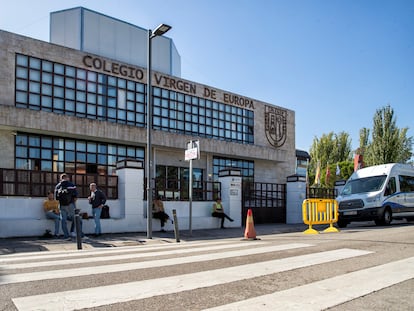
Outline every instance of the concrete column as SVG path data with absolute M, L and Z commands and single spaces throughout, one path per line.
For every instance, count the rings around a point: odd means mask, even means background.
M 234 219 L 234 222 L 226 222 L 225 226 L 230 227 L 241 227 L 241 219 L 242 209 L 241 205 L 242 195 L 242 181 L 241 174 L 240 170 L 230 169 L 226 169 L 219 172 L 219 182 L 221 182 L 221 197 L 224 210 L 227 215 Z
M 296 224 L 303 223 L 302 210 L 302 204 L 306 197 L 306 178 L 303 176 L 294 175 L 292 176 L 288 176 L 287 178 L 286 193 L 287 191 L 286 204 L 286 224 Z
M 134 160 L 122 160 L 117 163 L 118 187 L 118 198 L 120 202 L 121 210 L 124 214 L 127 224 L 127 228 L 125 228 L 125 232 L 141 231 L 146 229 L 146 220 L 144 217 L 144 198 L 143 194 L 144 190 L 144 175 L 143 162 Z

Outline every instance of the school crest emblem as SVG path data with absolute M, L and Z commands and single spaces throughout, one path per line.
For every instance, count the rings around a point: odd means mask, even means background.
M 287 111 L 285 110 L 279 109 L 275 107 L 265 106 L 265 130 L 266 136 L 270 144 L 275 147 L 280 147 L 284 144 L 286 140 L 287 116 Z

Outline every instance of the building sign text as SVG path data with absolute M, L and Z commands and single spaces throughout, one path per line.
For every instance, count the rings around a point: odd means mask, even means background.
M 199 96 L 203 98 L 253 110 L 255 110 L 254 101 L 251 99 L 205 86 L 201 86 L 195 83 L 178 78 L 156 73 L 154 73 L 153 79 L 154 85 L 164 88 L 181 92 L 186 94 Z M 146 73 L 145 69 L 108 60 L 96 56 L 86 55 L 82 59 L 83 65 L 91 69 L 133 80 L 145 83 Z

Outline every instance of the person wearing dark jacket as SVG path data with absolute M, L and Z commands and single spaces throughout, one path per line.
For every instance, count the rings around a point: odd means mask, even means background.
M 75 203 L 77 199 L 78 193 L 75 185 L 70 181 L 69 177 L 66 173 L 60 174 L 60 182 L 56 185 L 55 190 L 55 197 L 59 202 L 59 206 L 62 218 L 61 222 L 62 230 L 64 234 L 64 238 L 66 239 L 70 238 L 67 226 L 67 220 L 72 221 L 71 232 L 75 231 L 74 230 Z
M 95 232 L 94 236 L 97 237 L 101 235 L 102 234 L 101 229 L 101 225 L 100 221 L 102 209 L 106 202 L 106 197 L 104 193 L 99 189 L 97 189 L 97 187 L 96 183 L 91 183 L 90 186 L 91 195 L 88 198 L 89 202 L 92 206 L 92 214 L 94 218 L 95 224 Z

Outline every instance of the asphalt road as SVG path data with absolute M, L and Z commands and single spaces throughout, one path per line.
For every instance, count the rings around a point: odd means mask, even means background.
M 180 243 L 169 243 L 83 250 L 79 252 L 68 250 L 13 254 L 0 256 L 0 310 L 70 310 L 74 309 L 103 310 L 200 310 L 212 308 L 216 310 L 414 310 L 414 278 L 411 274 L 414 270 L 414 224 L 402 222 L 386 227 L 378 227 L 370 223 L 353 224 L 337 233 L 323 233 L 316 235 L 306 235 L 301 232 L 266 234 L 256 241 L 244 241 L 240 238 L 232 238 L 184 241 Z

